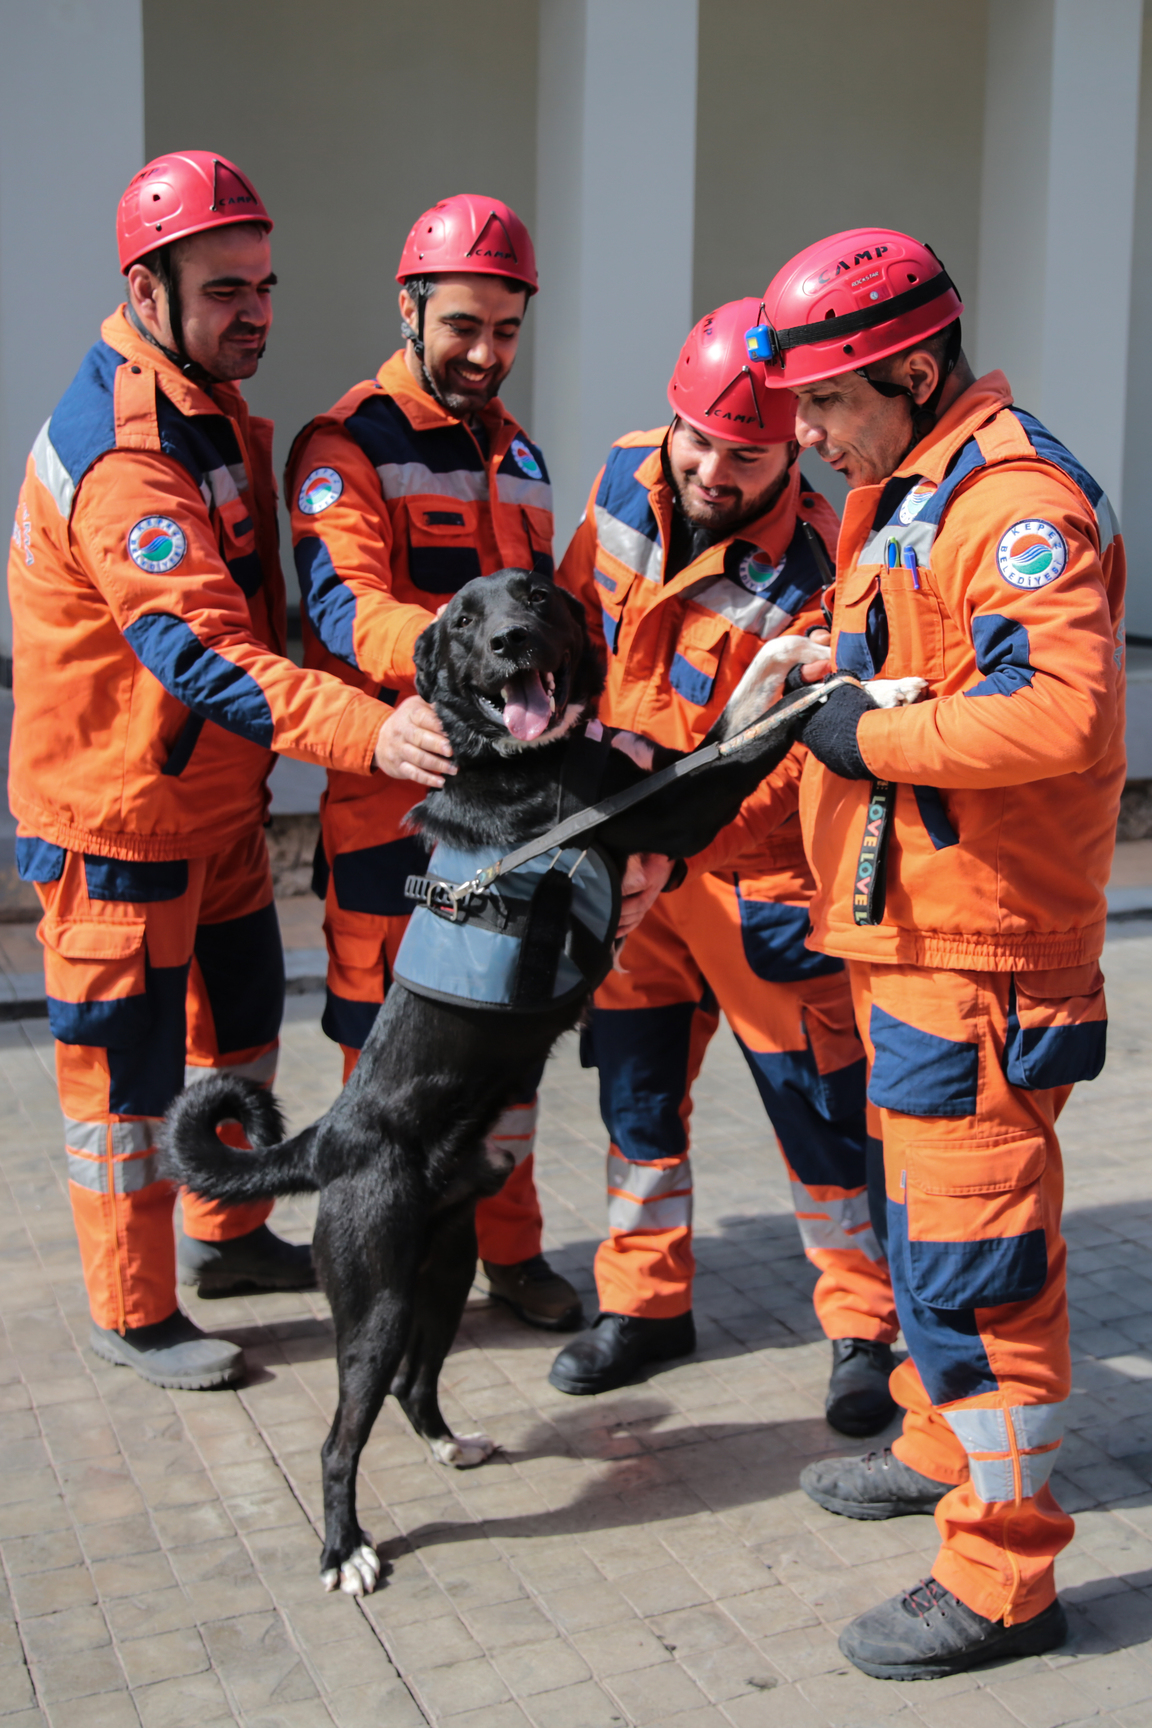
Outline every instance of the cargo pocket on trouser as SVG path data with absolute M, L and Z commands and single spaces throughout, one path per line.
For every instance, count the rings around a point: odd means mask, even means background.
M 165 1318 L 176 1305 L 171 1186 L 161 1179 L 153 1143 L 154 1123 L 180 1088 L 183 1074 L 183 998 L 187 967 L 152 969 L 147 965 L 144 919 L 77 920 L 45 918 L 39 932 L 44 947 L 50 1026 L 57 1041 L 57 1074 L 64 1124 L 69 1189 L 92 1316 L 104 1328 L 150 1324 Z M 108 1120 L 121 1115 L 145 1120 Z
M 376 1019 L 390 979 L 385 951 L 390 920 L 370 915 L 337 915 L 330 907 L 324 923 L 328 954 L 326 1002 L 320 1025 L 326 1035 L 349 1051 L 362 1049 Z
M 1061 973 L 1045 972 L 1015 974 L 1010 987 L 1003 1065 L 1008 1084 L 1027 1090 L 1047 1090 L 1095 1079 L 1103 1069 L 1106 1054 L 1107 1014 L 1102 973 L 1094 966 Z M 1082 982 L 1086 987 L 1077 994 L 1065 994 L 1059 986 Z
M 1011 1136 L 978 1146 L 912 1141 L 906 1147 L 903 1180 L 907 1222 L 906 1278 L 913 1297 L 930 1308 L 954 1312 L 1026 1301 L 1042 1291 L 1048 1272 L 1042 1181 L 1047 1159 L 1045 1141 L 1039 1136 Z

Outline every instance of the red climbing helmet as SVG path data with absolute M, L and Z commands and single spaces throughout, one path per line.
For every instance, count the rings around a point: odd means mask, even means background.
M 761 303 L 753 297 L 731 302 L 704 316 L 691 332 L 682 349 L 668 389 L 668 400 L 675 414 L 706 434 L 739 443 L 766 445 L 784 443 L 794 437 L 796 400 L 791 392 L 764 388 L 764 367 L 750 363 L 745 347 L 745 333 L 760 315 Z
M 408 278 L 437 274 L 473 273 L 507 277 L 523 284 L 532 295 L 539 290 L 534 249 L 526 226 L 510 207 L 498 199 L 469 194 L 460 194 L 440 201 L 416 220 L 405 242 L 395 280 L 403 284 Z
M 963 311 L 963 303 L 945 268 L 930 247 L 900 232 L 862 227 L 833 235 L 801 251 L 778 272 L 766 289 L 759 317 L 747 333 L 747 354 L 762 363 L 764 382 L 774 388 L 793 387 L 861 368 L 896 353 L 952 324 Z
M 116 225 L 121 271 L 125 274 L 134 262 L 161 246 L 212 228 L 254 221 L 270 231 L 274 224 L 256 190 L 232 161 L 207 151 L 185 151 L 155 158 L 133 177 L 118 206 Z

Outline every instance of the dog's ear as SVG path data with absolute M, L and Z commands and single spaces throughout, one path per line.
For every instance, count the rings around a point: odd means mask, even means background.
M 440 666 L 440 622 L 438 618 L 428 625 L 418 637 L 413 649 L 413 658 L 416 670 L 416 688 L 419 695 L 427 702 L 432 702 L 436 687 Z

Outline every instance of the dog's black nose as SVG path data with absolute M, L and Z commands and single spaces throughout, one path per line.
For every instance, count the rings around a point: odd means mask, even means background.
M 528 629 L 522 626 L 511 625 L 492 635 L 489 640 L 489 645 L 493 652 L 500 654 L 512 654 L 522 646 L 528 637 Z

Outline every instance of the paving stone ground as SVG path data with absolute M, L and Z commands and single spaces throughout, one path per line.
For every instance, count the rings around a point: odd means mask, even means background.
M 43 1020 L 0 1025 L 0 1543 L 6 1592 L 0 1623 L 0 1726 L 65 1728 L 310 1728 L 449 1724 L 458 1728 L 827 1728 L 1048 1728 L 1079 1724 L 1152 1725 L 1152 1174 L 1147 1128 L 1152 1090 L 1152 922 L 1118 924 L 1106 956 L 1113 1032 L 1106 1075 L 1078 1091 L 1065 1116 L 1076 1391 L 1056 1492 L 1079 1522 L 1059 1575 L 1074 1631 L 1064 1652 L 948 1681 L 905 1686 L 868 1680 L 840 1658 L 835 1635 L 848 1618 L 928 1572 L 937 1542 L 931 1519 L 859 1524 L 823 1514 L 795 1486 L 806 1460 L 843 1448 L 821 1418 L 829 1355 L 810 1310 L 811 1273 L 800 1254 L 781 1169 L 750 1081 L 727 1031 L 716 1039 L 697 1094 L 698 1356 L 635 1387 L 589 1401 L 560 1396 L 545 1381 L 556 1341 L 527 1330 L 476 1294 L 443 1377 L 449 1421 L 490 1432 L 503 1449 L 487 1467 L 463 1474 L 437 1466 L 391 1408 L 381 1416 L 361 1469 L 361 1511 L 386 1560 L 386 1584 L 365 1603 L 323 1595 L 318 1584 L 319 1448 L 335 1402 L 332 1331 L 320 1297 L 283 1296 L 189 1304 L 200 1323 L 244 1343 L 254 1372 L 238 1393 L 165 1393 L 97 1360 L 84 1348 L 88 1321 L 64 1187 L 50 1041 Z M 567 1041 L 547 1074 L 539 1163 L 550 1254 L 592 1300 L 590 1261 L 603 1221 L 603 1143 L 593 1083 Z M 338 1088 L 339 1056 L 317 1030 L 317 996 L 291 998 L 279 1090 L 296 1125 L 322 1110 Z M 277 1226 L 303 1239 L 309 1208 L 280 1205 Z

